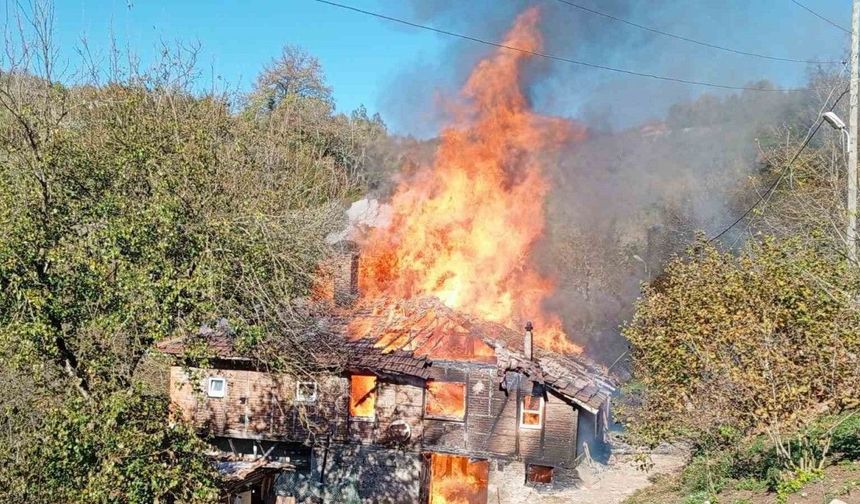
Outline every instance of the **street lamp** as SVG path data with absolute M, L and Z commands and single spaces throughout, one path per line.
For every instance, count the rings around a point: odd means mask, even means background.
M 848 223 L 846 235 L 846 242 L 848 249 L 848 256 L 851 261 L 856 261 L 856 212 L 857 204 L 856 181 L 851 179 L 856 176 L 856 171 L 852 170 L 852 162 L 850 158 L 853 149 L 851 136 L 844 122 L 834 112 L 830 111 L 823 114 L 822 118 L 832 127 L 838 131 L 844 133 L 846 142 L 844 149 L 849 156 L 848 177 L 847 205 L 848 213 Z
M 838 130 L 842 130 L 846 128 L 845 124 L 833 111 L 827 111 L 822 117 L 834 128 Z
M 850 152 L 851 148 L 851 138 L 845 123 L 838 116 L 838 115 L 831 111 L 829 111 L 823 114 L 823 119 L 833 128 L 840 132 L 844 133 L 846 140 L 846 148 L 845 146 L 846 153 Z

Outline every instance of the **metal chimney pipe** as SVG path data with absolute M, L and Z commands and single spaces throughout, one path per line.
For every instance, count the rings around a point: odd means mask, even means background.
M 529 360 L 533 360 L 533 325 L 531 321 L 527 321 L 525 325 L 524 347 L 524 351 L 525 357 Z

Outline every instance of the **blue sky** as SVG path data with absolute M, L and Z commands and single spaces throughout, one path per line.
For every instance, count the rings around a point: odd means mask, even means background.
M 199 59 L 207 74 L 211 66 L 222 81 L 246 90 L 260 69 L 288 43 L 302 46 L 321 60 L 340 110 L 348 111 L 363 103 L 372 112 L 380 112 L 397 132 L 427 135 L 433 130 L 433 93 L 452 91 L 478 57 L 486 54 L 489 48 L 353 13 L 309 0 L 202 1 L 149 2 L 141 0 L 57 0 L 56 5 L 56 33 L 64 56 L 74 60 L 74 48 L 84 35 L 95 50 L 106 50 L 112 32 L 120 44 L 137 52 L 145 62 L 151 60 L 158 41 L 200 42 L 203 49 Z M 580 0 L 585 5 L 680 34 L 742 49 L 803 58 L 842 58 L 847 36 L 787 0 Z M 687 78 L 737 84 L 766 77 L 785 87 L 801 85 L 808 70 L 804 65 L 777 63 L 721 53 L 659 37 L 564 6 L 552 0 L 545 0 L 550 36 L 546 51 L 588 61 Z M 677 100 L 696 97 L 703 89 L 681 85 L 672 85 L 556 63 L 540 63 L 530 93 L 537 107 L 558 115 L 607 117 L 614 126 L 628 125 L 658 115 Z M 524 0 L 473 1 L 439 0 L 342 0 L 348 4 L 498 41 L 515 12 L 528 2 Z M 805 0 L 806 5 L 847 26 L 851 8 L 849 0 Z
M 302 46 L 322 61 L 328 80 L 334 89 L 339 110 L 351 110 L 362 104 L 374 111 L 382 85 L 393 78 L 398 69 L 417 57 L 435 58 L 442 45 L 443 40 L 428 33 L 417 33 L 389 27 L 374 20 L 355 15 L 312 1 L 299 0 L 281 1 L 204 1 L 148 2 L 140 0 L 65 0 L 56 3 L 57 36 L 61 46 L 67 49 L 78 44 L 82 36 L 86 36 L 89 45 L 103 51 L 107 49 L 112 33 L 123 47 L 127 45 L 146 61 L 152 59 L 155 47 L 162 41 L 199 42 L 202 46 L 200 63 L 206 70 L 204 78 L 209 79 L 209 68 L 230 84 L 245 89 L 252 85 L 256 75 L 287 43 Z M 382 11 L 385 7 L 374 2 L 363 2 Z

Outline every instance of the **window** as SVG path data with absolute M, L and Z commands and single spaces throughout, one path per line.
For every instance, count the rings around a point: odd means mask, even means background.
M 465 416 L 466 400 L 466 387 L 465 383 L 436 381 L 432 380 L 428 380 L 426 385 L 425 414 L 429 416 L 453 420 L 463 420 Z
M 217 398 L 221 398 L 225 397 L 226 387 L 226 379 L 222 377 L 209 377 L 208 382 L 207 393 L 209 397 Z
M 553 473 L 553 467 L 533 464 L 528 464 L 526 470 L 526 483 L 538 483 L 545 484 L 552 483 Z
M 315 403 L 317 399 L 317 383 L 312 381 L 310 382 L 300 382 L 302 381 L 296 383 L 296 395 L 295 393 L 296 402 L 310 404 Z
M 371 419 L 375 418 L 376 381 L 376 377 L 371 375 L 352 375 L 350 378 L 350 397 L 349 410 L 350 416 L 360 418 Z
M 542 421 L 544 401 L 543 397 L 527 395 L 522 397 L 520 416 L 520 427 L 530 429 L 540 429 L 542 426 Z
M 429 504 L 443 504 L 450 503 L 475 504 L 488 502 L 489 461 L 472 459 L 468 457 L 438 453 L 425 454 L 429 458 L 428 462 L 429 476 Z M 496 503 L 496 498 L 491 500 Z

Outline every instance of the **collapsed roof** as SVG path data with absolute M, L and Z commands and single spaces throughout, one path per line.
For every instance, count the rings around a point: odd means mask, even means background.
M 476 319 L 447 307 L 437 298 L 421 297 L 403 300 L 381 298 L 361 300 L 355 307 L 335 309 L 317 318 L 319 330 L 326 331 L 343 338 L 350 368 L 382 374 L 411 376 L 426 379 L 434 362 L 457 362 L 471 365 L 496 366 L 498 381 L 501 385 L 507 372 L 519 372 L 536 382 L 541 383 L 590 412 L 595 413 L 607 402 L 615 388 L 604 369 L 580 355 L 563 355 L 536 347 L 532 360 L 523 353 L 523 335 L 500 324 Z M 226 322 L 220 321 L 214 329 L 204 325 L 196 336 L 205 342 L 211 354 L 225 360 L 251 360 L 238 352 L 233 343 L 233 334 Z M 158 347 L 163 353 L 183 356 L 188 342 L 184 337 L 163 342 Z

